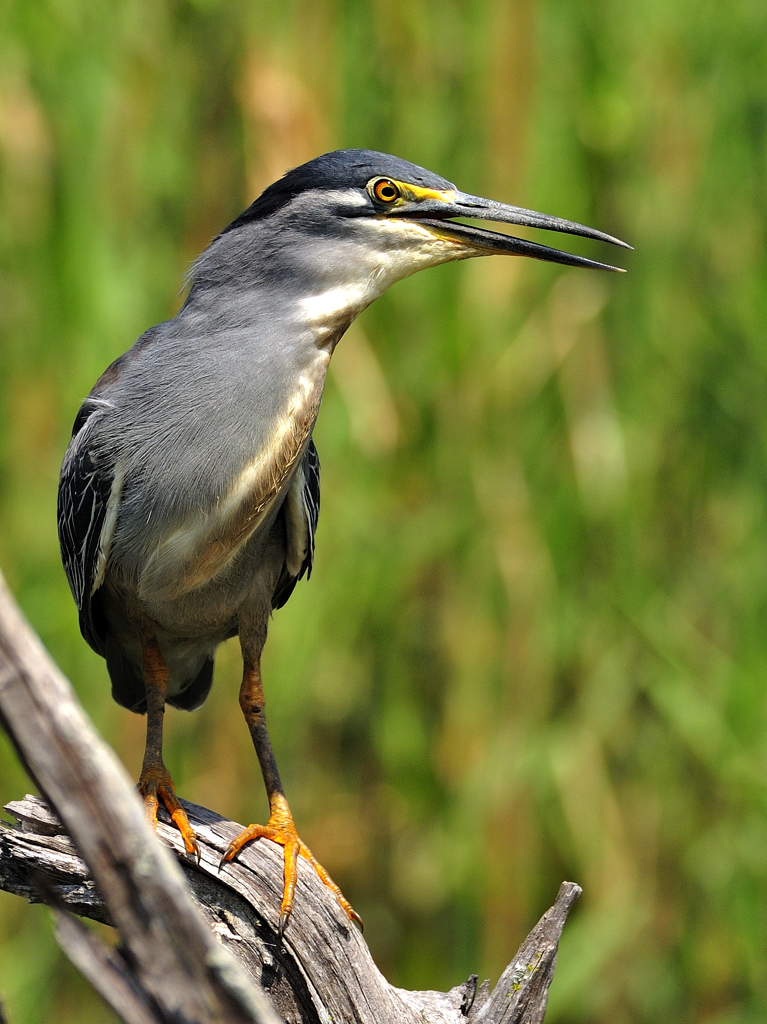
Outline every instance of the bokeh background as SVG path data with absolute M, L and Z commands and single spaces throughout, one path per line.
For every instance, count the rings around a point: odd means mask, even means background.
M 82 641 L 58 554 L 54 511 L 58 469 L 77 406 L 105 365 L 178 306 L 184 270 L 212 236 L 285 169 L 330 148 L 359 145 L 393 152 L 444 174 L 465 190 L 590 223 L 632 241 L 633 255 L 567 240 L 574 252 L 623 260 L 630 273 L 616 277 L 500 257 L 431 270 L 396 286 L 359 319 L 337 350 L 315 436 L 324 467 L 316 571 L 274 620 L 265 661 L 269 724 L 300 831 L 366 920 L 366 937 L 388 979 L 405 987 L 448 988 L 475 971 L 494 980 L 565 877 L 586 891 L 565 933 L 548 1021 L 742 1024 L 767 1018 L 767 277 L 767 7 L 762 0 L 288 0 L 10 0 L 0 4 L 0 564 L 21 604 L 134 778 L 141 763 L 144 721 L 111 703 L 104 665 Z M 266 815 L 263 787 L 237 703 L 237 644 L 221 649 L 213 694 L 202 711 L 167 715 L 167 760 L 182 794 L 247 824 Z M 11 1024 L 114 1020 L 56 949 L 46 910 L 0 893 L 0 994 Z M 3 739 L 0 796 L 6 802 L 31 788 Z

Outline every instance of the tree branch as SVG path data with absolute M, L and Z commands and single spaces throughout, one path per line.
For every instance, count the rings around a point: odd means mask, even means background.
M 61 946 L 128 1024 L 180 1021 L 279 1022 L 273 1004 L 286 1024 L 326 1024 L 329 1020 L 361 1024 L 540 1024 L 543 1018 L 559 940 L 568 911 L 581 892 L 577 884 L 563 883 L 554 907 L 539 921 L 491 993 L 487 981 L 477 991 L 476 976 L 448 992 L 409 992 L 390 986 L 377 969 L 362 937 L 313 870 L 299 857 L 297 898 L 291 921 L 282 940 L 278 933 L 282 880 L 282 850 L 266 840 L 251 845 L 218 872 L 221 855 L 242 827 L 196 805 L 184 803 L 201 848 L 200 866 L 187 858 L 180 834 L 161 808 L 157 839 L 145 823 L 143 808 L 125 772 L 93 730 L 69 686 L 17 612 L 0 578 L 0 707 L 8 732 L 48 801 L 30 796 L 5 806 L 19 824 L 0 823 L 0 888 L 31 900 L 53 904 Z M 65 910 L 115 926 L 123 946 L 110 951 Z
M 73 691 L 23 617 L 0 576 L 0 712 L 2 722 L 32 778 L 58 812 L 81 857 L 87 862 L 124 948 L 126 964 L 137 991 L 144 993 L 157 1023 L 187 1021 L 202 1024 L 224 1021 L 234 1024 L 277 1024 L 278 1019 L 269 1002 L 238 964 L 217 942 L 190 900 L 179 867 L 157 841 L 145 819 L 143 808 L 123 767 L 93 729 Z
M 186 858 L 180 835 L 163 811 L 157 833 L 176 852 L 195 900 L 221 942 L 230 949 L 269 994 L 284 1021 L 314 1024 L 330 1019 L 379 1024 L 427 1021 L 431 1024 L 510 1024 L 515 1021 L 536 1024 L 543 1019 L 559 938 L 569 910 L 581 892 L 577 884 L 563 883 L 556 902 L 533 930 L 491 994 L 486 984 L 476 992 L 476 977 L 447 993 L 403 991 L 389 986 L 376 967 L 363 939 L 313 872 L 299 863 L 299 897 L 283 941 L 277 936 L 283 871 L 281 850 L 266 841 L 251 846 L 219 874 L 217 866 L 224 849 L 242 827 L 190 802 L 183 802 L 202 849 L 200 868 Z M 29 796 L 5 807 L 21 823 L 16 827 L 0 823 L 0 887 L 35 902 L 48 901 L 35 882 L 43 873 L 53 895 L 75 913 L 109 923 L 108 912 L 86 869 L 55 815 L 40 798 Z

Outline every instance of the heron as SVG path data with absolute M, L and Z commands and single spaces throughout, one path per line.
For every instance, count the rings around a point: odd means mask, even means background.
M 320 464 L 312 435 L 333 350 L 354 319 L 392 284 L 416 272 L 443 263 L 496 254 L 525 256 L 573 267 L 612 270 L 621 269 L 464 221 L 482 221 L 559 231 L 628 248 L 620 239 L 577 223 L 461 192 L 449 180 L 403 159 L 370 150 L 350 149 L 328 153 L 285 173 L 219 234 L 190 267 L 186 299 L 175 317 L 148 330 L 103 372 L 79 409 L 60 472 L 58 527 L 63 563 L 86 642 L 105 660 L 115 701 L 147 719 L 145 753 L 137 787 L 154 828 L 161 801 L 181 833 L 187 855 L 200 857 L 199 846 L 162 755 L 164 705 L 190 710 L 200 708 L 212 687 L 215 650 L 225 640 L 238 635 L 244 667 L 238 700 L 253 741 L 270 805 L 267 824 L 250 824 L 225 850 L 220 869 L 253 840 L 265 838 L 285 848 L 279 930 L 284 932 L 294 905 L 298 856 L 309 862 L 352 920 L 362 923 L 342 892 L 300 838 L 288 804 L 267 729 L 261 659 L 271 614 L 286 603 L 300 578 L 311 575 L 320 503 Z

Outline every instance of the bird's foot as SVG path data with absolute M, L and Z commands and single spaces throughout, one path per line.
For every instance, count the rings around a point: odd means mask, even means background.
M 300 855 L 310 863 L 324 884 L 333 892 L 347 916 L 362 928 L 362 921 L 323 866 L 317 861 L 298 835 L 287 801 L 280 793 L 271 797 L 271 813 L 267 825 L 251 824 L 230 843 L 219 864 L 219 869 L 234 858 L 245 845 L 254 840 L 265 838 L 284 847 L 284 883 L 278 934 L 282 935 L 292 912 L 297 876 L 297 860 Z
M 162 801 L 182 836 L 187 853 L 195 856 L 199 865 L 201 857 L 200 848 L 187 816 L 176 795 L 173 781 L 169 772 L 162 762 L 143 767 L 137 787 L 140 795 L 144 798 L 147 820 L 156 832 L 157 826 L 157 816 L 159 801 Z

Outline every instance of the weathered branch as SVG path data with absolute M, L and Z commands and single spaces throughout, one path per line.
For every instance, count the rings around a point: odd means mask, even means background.
M 93 731 L 70 688 L 16 612 L 0 578 L 0 707 L 10 734 L 48 801 L 32 796 L 6 806 L 20 824 L 0 823 L 0 888 L 56 907 L 57 935 L 64 949 L 128 1024 L 151 1024 L 173 1020 L 277 1022 L 271 1002 L 287 1024 L 324 1024 L 329 1020 L 370 1024 L 541 1024 L 554 968 L 557 946 L 568 910 L 581 891 L 574 883 L 563 883 L 554 907 L 541 919 L 491 993 L 487 982 L 477 991 L 475 977 L 447 993 L 405 991 L 390 986 L 377 969 L 362 938 L 313 870 L 300 860 L 295 910 L 282 940 L 277 933 L 282 886 L 282 851 L 266 840 L 252 845 L 218 873 L 221 854 L 242 827 L 194 804 L 184 804 L 203 851 L 199 867 L 185 856 L 180 835 L 166 815 L 157 828 L 160 839 L 174 851 L 188 883 L 144 822 L 143 808 L 124 772 Z M 110 951 L 63 909 L 116 926 L 123 946 Z
M 219 875 L 217 867 L 221 854 L 241 826 L 185 801 L 186 812 L 201 844 L 202 858 L 199 868 L 185 857 L 181 837 L 166 815 L 158 834 L 178 854 L 194 898 L 216 934 L 269 993 L 284 1021 L 313 1024 L 330 1019 L 376 1024 L 417 1022 L 507 1024 L 516 1021 L 534 1024 L 542 1020 L 554 968 L 558 941 L 568 912 L 581 890 L 572 883 L 563 883 L 554 907 L 542 918 L 490 994 L 485 985 L 476 993 L 475 977 L 448 993 L 408 992 L 390 987 L 377 969 L 364 942 L 312 870 L 299 864 L 299 892 L 293 916 L 282 942 L 277 935 L 282 878 L 281 851 L 265 841 L 247 849 Z M 46 898 L 39 892 L 38 875 L 43 874 L 52 893 L 75 913 L 109 923 L 109 914 L 85 866 L 53 813 L 40 798 L 28 796 L 5 807 L 21 824 L 16 827 L 0 823 L 0 887 L 35 902 Z
M 125 951 L 115 968 L 143 997 L 156 1023 L 176 1021 L 275 1024 L 279 1020 L 263 993 L 215 939 L 190 900 L 179 866 L 152 834 L 135 791 L 124 769 L 90 724 L 72 690 L 23 617 L 0 576 L 0 716 L 29 773 L 63 821 L 79 853 L 88 864 Z

